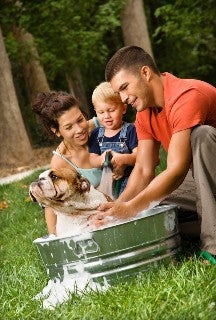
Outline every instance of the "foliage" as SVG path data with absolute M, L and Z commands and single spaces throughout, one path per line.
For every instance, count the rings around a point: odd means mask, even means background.
M 215 266 L 205 265 L 196 258 L 194 247 L 189 252 L 187 247 L 184 255 L 178 263 L 154 268 L 133 279 L 129 282 L 117 284 L 104 293 L 94 292 L 80 296 L 73 295 L 71 300 L 52 311 L 41 309 L 41 303 L 33 299 L 36 294 L 41 291 L 48 281 L 42 261 L 33 242 L 34 239 L 45 234 L 45 223 L 43 213 L 38 205 L 29 201 L 28 192 L 28 187 L 31 181 L 35 180 L 39 172 L 19 182 L 0 186 L 0 205 L 1 255 L 1 303 L 0 310 L 2 319 L 12 319 L 17 320 L 24 319 L 33 320 L 58 319 L 109 320 L 113 319 L 162 320 L 186 319 L 195 320 L 210 320 L 215 319 L 216 309 L 216 271 Z
M 23 0 L 18 7 L 15 2 L 12 9 L 17 8 L 16 14 L 19 18 L 16 24 L 33 34 L 37 42 L 41 61 L 45 67 L 46 72 L 50 81 L 52 81 L 61 73 L 65 73 L 68 68 L 81 67 L 83 70 L 93 65 L 104 65 L 110 50 L 103 38 L 110 34 L 115 33 L 116 29 L 120 27 L 119 13 L 126 0 L 110 0 L 106 2 L 98 0 L 87 2 L 83 0 L 78 1 L 64 0 L 27 1 Z M 13 18 L 7 10 L 7 17 L 10 17 L 12 23 Z M 8 48 L 11 54 L 12 46 Z
M 5 42 L 13 68 L 14 79 L 22 111 L 26 123 L 26 127 L 30 129 L 32 138 L 34 144 L 45 144 L 50 143 L 43 136 L 40 130 L 36 124 L 32 123 L 29 113 L 30 108 L 27 95 L 26 97 L 24 82 L 21 76 L 21 67 L 19 63 L 19 51 L 18 45 L 14 37 L 14 33 L 17 28 L 23 28 L 32 34 L 36 42 L 40 57 L 40 61 L 44 67 L 51 89 L 68 91 L 68 86 L 65 75 L 67 73 L 72 74 L 74 68 L 80 68 L 88 100 L 91 101 L 91 95 L 94 88 L 104 77 L 104 65 L 107 58 L 115 49 L 112 40 L 117 44 L 121 43 L 121 39 L 119 13 L 126 0 L 112 0 L 106 1 L 94 0 L 89 2 L 83 1 L 60 0 L 32 1 L 22 1 L 4 0 L 0 11 L 0 15 L 5 36 Z M 92 116 L 93 114 L 93 109 L 89 109 Z
M 160 147 L 159 154 L 159 158 L 160 158 L 158 166 L 156 168 L 155 173 L 156 175 L 160 173 L 161 172 L 166 169 L 167 163 L 167 153 L 163 147 L 161 145 Z
M 192 77 L 205 80 L 211 83 L 216 83 L 215 78 L 216 48 L 216 41 L 215 32 L 216 28 L 215 11 L 215 1 L 211 0 L 204 1 L 200 0 L 194 1 L 180 0 L 178 1 L 170 1 L 171 3 L 160 6 L 159 5 L 155 11 L 155 15 L 157 19 L 157 27 L 155 28 L 153 36 L 156 48 L 155 53 L 160 62 L 161 67 L 182 77 Z
M 1 0 L 0 16 L 5 42 L 12 66 L 15 83 L 23 115 L 30 108 L 19 63 L 19 49 L 13 35 L 16 28 L 24 28 L 34 36 L 40 56 L 40 60 L 44 67 L 51 89 L 68 91 L 68 86 L 65 75 L 72 72 L 77 66 L 81 71 L 91 115 L 94 114 L 91 104 L 91 95 L 94 88 L 98 83 L 104 80 L 104 67 L 108 59 L 119 47 L 123 46 L 123 41 L 120 22 L 120 13 L 127 0 L 93 0 L 89 1 L 81 0 L 77 1 L 73 0 L 24 0 L 20 1 L 12 0 Z M 211 0 L 204 1 L 200 0 L 157 0 L 153 1 L 148 0 L 144 2 L 147 21 L 155 59 L 161 72 L 167 71 L 184 78 L 197 78 L 215 84 L 216 43 L 215 38 L 216 23 L 215 14 L 215 1 Z M 32 124 L 28 125 L 33 135 L 38 136 L 38 143 L 45 143 L 38 127 L 33 130 Z M 29 118 L 28 113 L 24 118 L 27 123 Z
M 21 1 L 3 0 L 0 13 L 2 24 L 6 37 L 6 42 L 10 56 L 16 54 L 16 46 L 13 42 L 11 31 L 15 25 L 24 28 L 33 34 L 37 41 L 41 60 L 45 66 L 48 77 L 52 87 L 66 89 L 64 75 L 67 70 L 76 66 L 80 66 L 86 79 L 85 83 L 87 91 L 90 92 L 96 83 L 103 80 L 103 71 L 106 60 L 115 50 L 123 44 L 120 26 L 119 14 L 126 0 L 111 0 L 107 1 L 95 0 L 89 2 L 82 0 L 78 1 L 70 0 L 50 0 L 40 1 L 25 0 Z M 166 70 L 174 73 L 182 77 L 195 77 L 215 83 L 214 69 L 216 56 L 215 25 L 215 2 L 211 0 L 203 1 L 182 0 L 174 1 L 157 0 L 153 2 L 147 0 L 144 5 L 156 60 L 161 70 Z

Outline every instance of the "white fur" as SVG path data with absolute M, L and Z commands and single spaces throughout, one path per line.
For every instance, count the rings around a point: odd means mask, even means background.
M 81 184 L 84 190 L 77 192 L 76 188 L 73 188 L 73 185 L 69 187 L 68 181 L 60 177 L 58 179 L 58 183 L 55 183 L 50 177 L 51 170 L 47 170 L 39 176 L 39 181 L 33 182 L 30 186 L 30 194 L 40 203 L 45 206 L 53 208 L 54 212 L 57 216 L 56 233 L 57 237 L 71 236 L 78 235 L 78 234 L 92 230 L 88 223 L 88 218 L 95 213 L 98 206 L 102 203 L 107 202 L 107 197 L 101 192 L 97 190 L 91 185 L 89 190 L 87 186 L 89 182 L 82 181 Z M 59 196 L 61 194 L 61 201 L 55 201 Z M 81 179 L 78 175 L 76 179 Z M 58 171 L 53 171 L 57 172 L 58 175 Z

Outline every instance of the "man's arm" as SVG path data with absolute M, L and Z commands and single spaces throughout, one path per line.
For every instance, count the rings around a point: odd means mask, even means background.
M 191 154 L 190 137 L 191 129 L 187 129 L 174 134 L 171 139 L 167 159 L 167 168 L 157 176 L 146 186 L 143 178 L 139 177 L 137 170 L 141 173 L 140 162 L 138 168 L 136 164 L 136 171 L 132 173 L 129 183 L 125 191 L 118 201 L 112 203 L 104 204 L 99 207 L 100 213 L 98 217 L 100 219 L 108 215 L 112 215 L 121 218 L 125 218 L 134 216 L 143 210 L 148 208 L 153 202 L 159 202 L 178 187 L 183 181 L 190 167 L 192 157 Z M 137 186 L 141 183 L 141 187 Z M 139 192 L 140 188 L 143 190 Z M 121 202 L 126 200 L 128 202 Z M 143 159 L 144 164 L 145 159 Z
M 159 152 L 160 144 L 152 140 L 140 140 L 138 144 L 136 162 L 133 170 L 128 180 L 127 185 L 124 191 L 117 200 L 118 202 L 131 200 L 133 198 L 143 190 L 145 189 L 147 185 L 151 182 L 155 175 L 155 167 L 157 166 L 159 158 Z

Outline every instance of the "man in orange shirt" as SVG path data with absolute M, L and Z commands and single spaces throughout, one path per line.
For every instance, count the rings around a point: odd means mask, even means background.
M 125 190 L 115 203 L 104 204 L 99 207 L 98 219 L 103 220 L 104 216 L 113 215 L 122 218 L 131 217 L 142 211 L 163 200 L 181 185 L 191 167 L 197 191 L 197 210 L 201 218 L 201 256 L 208 260 L 213 264 L 216 264 L 216 89 L 206 82 L 190 79 L 180 79 L 169 73 L 160 73 L 152 58 L 141 48 L 134 46 L 128 46 L 117 51 L 107 64 L 105 74 L 106 80 L 110 82 L 113 90 L 119 94 L 123 102 L 132 106 L 137 112 L 135 123 L 139 141 L 136 163 Z M 167 151 L 167 168 L 155 177 L 155 168 L 158 164 L 160 143 Z M 135 184 L 134 180 L 140 182 Z

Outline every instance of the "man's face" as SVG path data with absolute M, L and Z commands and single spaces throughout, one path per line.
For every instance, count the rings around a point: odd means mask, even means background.
M 136 75 L 130 71 L 122 69 L 114 76 L 110 82 L 112 87 L 115 92 L 119 94 L 123 103 L 129 104 L 139 112 L 151 106 L 152 101 L 152 97 L 151 88 L 149 82 L 146 77 L 141 71 L 139 75 Z

